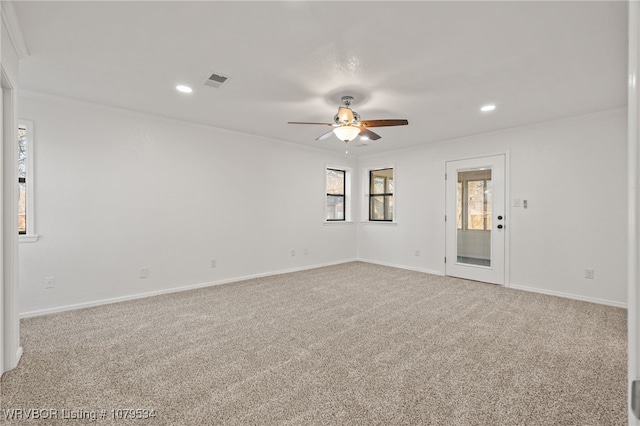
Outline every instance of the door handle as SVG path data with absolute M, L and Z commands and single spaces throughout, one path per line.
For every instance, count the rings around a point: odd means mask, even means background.
M 498 230 L 499 229 L 503 229 L 503 225 L 502 224 L 498 224 L 500 225 L 497 225 Z

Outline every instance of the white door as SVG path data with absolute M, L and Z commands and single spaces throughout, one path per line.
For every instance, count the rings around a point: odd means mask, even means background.
M 446 162 L 446 244 L 445 275 L 503 285 L 505 281 L 505 235 L 508 222 L 505 213 L 505 155 L 500 155 Z

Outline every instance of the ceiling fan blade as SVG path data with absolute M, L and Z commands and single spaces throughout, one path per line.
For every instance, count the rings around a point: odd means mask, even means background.
M 319 125 L 323 125 L 334 126 L 334 124 L 328 123 L 310 122 L 288 122 L 288 124 L 304 124 Z
M 364 138 L 366 138 L 370 140 L 377 140 L 381 138 L 381 136 L 368 129 L 363 127 L 360 132 L 360 136 Z
M 315 139 L 318 141 L 324 140 L 330 137 L 334 134 L 332 129 L 332 131 L 326 132 L 328 133 L 323 134 L 317 138 Z
M 350 124 L 354 121 L 354 117 L 353 112 L 350 108 L 344 107 L 339 107 L 338 110 L 338 118 L 341 123 L 345 123 Z
M 405 119 L 382 119 L 378 120 L 362 120 L 358 123 L 362 126 L 371 127 L 399 126 L 402 125 L 408 125 L 408 121 Z

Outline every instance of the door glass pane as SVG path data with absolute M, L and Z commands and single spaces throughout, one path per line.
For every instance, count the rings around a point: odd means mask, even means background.
M 457 211 L 456 218 L 457 226 L 456 226 L 458 230 L 462 229 L 462 209 L 461 209 L 463 193 L 463 186 L 462 182 L 459 181 L 457 184 Z
M 467 189 L 467 195 L 466 199 L 467 203 L 467 229 L 472 230 L 485 230 L 485 201 L 484 180 L 466 181 Z
M 491 230 L 492 192 L 491 169 L 476 169 L 474 170 L 458 171 L 457 216 L 457 262 L 466 264 L 484 266 L 491 266 Z
M 485 229 L 490 230 L 492 229 L 491 225 L 492 211 L 492 182 L 490 178 L 485 183 Z

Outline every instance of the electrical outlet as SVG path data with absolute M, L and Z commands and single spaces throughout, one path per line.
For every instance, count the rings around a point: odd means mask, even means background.
M 212 268 L 216 268 L 217 266 L 217 259 L 211 259 L 210 263 L 210 267 Z
M 50 288 L 54 288 L 55 286 L 55 277 L 46 277 L 45 280 L 45 288 L 49 289 Z
M 305 254 L 303 255 L 308 255 L 309 253 L 309 249 L 307 248 L 305 248 L 303 253 Z
M 594 279 L 594 275 L 595 273 L 594 269 L 585 269 L 585 278 L 588 279 Z
M 415 256 L 420 256 L 420 250 L 418 249 L 416 249 L 414 253 Z
M 296 255 L 296 251 L 297 250 L 293 249 L 291 251 L 291 257 L 295 257 Z
M 149 271 L 148 268 L 144 267 L 139 269 L 139 278 L 147 278 L 148 276 Z

